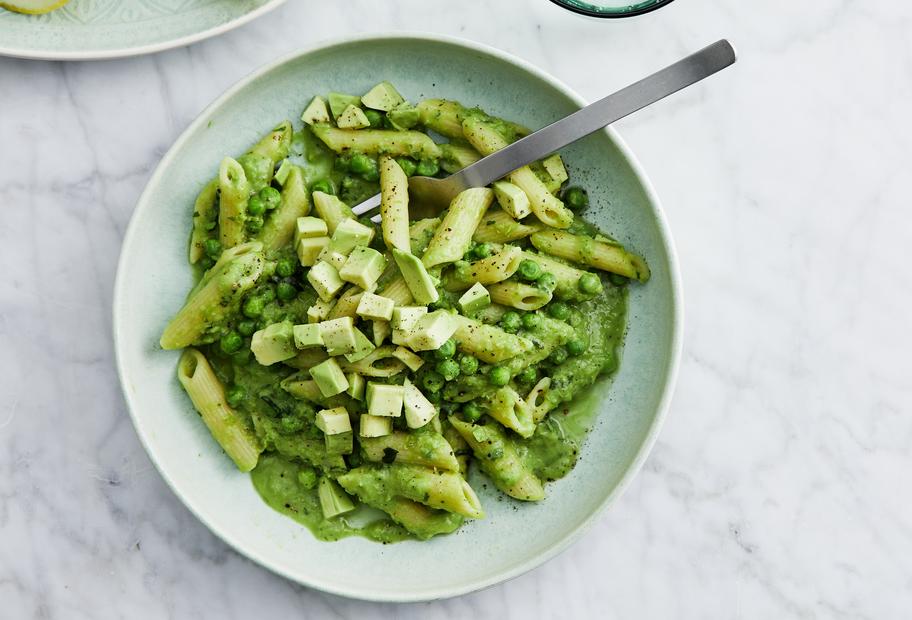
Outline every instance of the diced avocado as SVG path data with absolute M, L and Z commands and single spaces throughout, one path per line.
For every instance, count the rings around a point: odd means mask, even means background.
M 393 329 L 391 335 L 391 342 L 396 345 L 403 346 L 410 346 L 409 338 L 411 335 L 411 331 L 407 330 Z
M 328 235 L 328 230 L 326 222 L 319 217 L 305 216 L 297 218 L 295 228 L 295 241 L 306 238 L 324 237 Z
M 390 336 L 392 329 L 388 321 L 382 321 L 374 320 L 372 324 L 373 326 L 373 341 L 376 346 L 381 346 L 386 339 L 386 338 Z
M 300 264 L 306 267 L 312 267 L 319 261 L 319 256 L 328 246 L 330 242 L 329 236 L 306 238 L 301 239 L 297 242 L 296 249 Z
M 389 435 L 392 431 L 392 418 L 388 417 L 383 417 L 366 414 L 362 414 L 360 418 L 360 431 L 359 433 L 361 437 L 377 437 Z
M 332 409 L 326 409 L 322 410 L 317 413 L 315 422 L 317 427 L 327 435 L 332 435 L 352 431 L 349 415 L 345 407 L 337 407 Z
M 507 181 L 497 181 L 492 185 L 497 201 L 505 212 L 515 219 L 523 219 L 531 213 L 530 201 L 526 193 L 519 186 Z
M 315 264 L 310 270 L 307 275 L 307 279 L 317 292 L 321 300 L 326 301 L 331 300 L 334 296 L 344 285 L 339 273 L 331 264 L 322 261 Z
M 412 254 L 394 248 L 392 252 L 398 267 L 415 301 L 421 304 L 429 304 L 435 302 L 439 299 L 439 294 L 431 277 L 420 260 Z
M 345 375 L 349 383 L 349 387 L 345 392 L 355 400 L 363 400 L 366 386 L 366 382 L 363 376 L 354 372 L 352 372 Z
M 359 246 L 352 250 L 343 268 L 339 272 L 339 276 L 344 280 L 360 287 L 365 290 L 372 289 L 383 272 L 386 266 L 386 259 L 381 253 L 371 248 L 363 246 Z
M 561 157 L 559 154 L 554 154 L 545 159 L 541 163 L 544 168 L 556 184 L 560 185 L 567 181 L 569 177 Z
M 337 119 L 337 126 L 342 129 L 362 129 L 370 126 L 370 122 L 362 109 L 353 105 L 349 105 Z
M 408 104 L 402 104 L 388 113 L 388 118 L 395 129 L 404 130 L 408 130 L 418 124 L 420 117 L 418 109 Z
M 361 103 L 366 107 L 380 111 L 389 112 L 404 102 L 402 95 L 395 89 L 391 83 L 384 81 L 374 86 L 368 93 L 361 97 Z
M 327 398 L 343 392 L 348 389 L 349 385 L 347 380 L 337 361 L 333 358 L 330 358 L 325 361 L 312 367 L 309 371 L 311 376 L 319 388 L 322 395 Z
M 368 355 L 376 348 L 370 340 L 359 329 L 355 328 L 355 348 L 353 352 L 345 355 L 346 359 L 351 363 L 357 362 L 364 358 Z
M 267 366 L 289 359 L 298 353 L 294 345 L 293 326 L 289 320 L 278 323 L 272 324 L 254 333 L 251 342 L 251 349 L 258 363 Z
M 488 307 L 491 303 L 490 293 L 481 283 L 477 282 L 458 299 L 458 303 L 464 313 L 468 315 L 473 314 L 484 308 Z
M 390 323 L 392 328 L 405 331 L 409 330 L 424 316 L 429 312 L 426 306 L 401 306 L 394 308 Z
M 338 515 L 352 511 L 355 507 L 351 499 L 339 485 L 328 477 L 325 476 L 320 479 L 318 486 L 318 494 L 324 518 L 330 519 Z
M 341 253 L 333 250 L 331 241 L 320 253 L 317 257 L 317 262 L 323 261 L 328 263 L 334 267 L 338 271 L 343 267 L 348 258 L 347 255 Z
M 318 300 L 307 310 L 308 323 L 318 323 L 328 316 L 334 305 L 333 299 L 328 301 Z
M 400 416 L 402 411 L 404 390 L 402 386 L 398 385 L 391 385 L 372 382 L 368 382 L 366 392 L 366 400 L 369 414 L 375 416 L 392 417 L 396 417 Z
M 358 315 L 367 319 L 378 320 L 390 320 L 395 306 L 394 300 L 369 292 L 362 293 L 356 312 Z
M 302 324 L 293 326 L 293 337 L 295 346 L 299 349 L 303 349 L 324 346 L 324 342 L 321 336 L 319 324 Z
M 343 317 L 319 323 L 320 334 L 330 356 L 336 356 L 351 353 L 355 350 L 355 330 L 352 317 Z
M 338 93 L 329 93 L 327 98 L 332 116 L 337 119 L 339 118 L 348 106 L 361 106 L 361 98 L 355 96 Z
M 458 323 L 454 315 L 444 310 L 438 310 L 428 314 L 419 320 L 412 329 L 408 340 L 410 348 L 416 351 L 435 350 L 440 348 L 455 332 L 458 327 Z
M 291 171 L 295 166 L 286 158 L 275 173 L 273 179 L 279 183 L 279 184 L 284 186 Z
M 312 125 L 318 123 L 326 123 L 330 122 L 330 118 L 325 101 L 321 96 L 315 96 L 302 113 L 301 120 L 308 125 Z
M 373 228 L 364 225 L 352 218 L 347 218 L 339 223 L 331 238 L 331 246 L 334 251 L 348 255 L 355 247 L 362 246 L 368 246 L 373 239 L 375 232 Z
M 352 454 L 354 445 L 352 430 L 347 432 L 332 435 L 326 434 L 324 436 L 326 451 L 328 455 L 339 455 Z
M 403 346 L 398 346 L 392 353 L 393 356 L 403 362 L 410 370 L 415 371 L 419 370 L 424 363 L 422 358 Z
M 422 427 L 432 420 L 437 413 L 437 411 L 433 404 L 427 399 L 419 389 L 406 379 L 404 383 L 404 399 L 403 403 L 408 427 L 414 429 Z

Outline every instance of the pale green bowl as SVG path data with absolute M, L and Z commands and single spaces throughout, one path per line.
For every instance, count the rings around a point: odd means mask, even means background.
M 588 214 L 605 230 L 648 259 L 653 275 L 649 284 L 631 288 L 628 334 L 623 362 L 614 382 L 597 385 L 587 396 L 600 407 L 600 417 L 583 450 L 579 465 L 567 478 L 547 486 L 547 500 L 537 504 L 521 504 L 495 493 L 476 473 L 470 478 L 487 511 L 486 519 L 469 523 L 454 535 L 384 546 L 356 537 L 333 543 L 318 542 L 306 528 L 268 508 L 257 496 L 247 475 L 239 473 L 212 440 L 175 378 L 178 353 L 161 351 L 157 343 L 163 326 L 181 305 L 192 281 L 185 255 L 194 197 L 226 154 L 238 154 L 281 119 L 295 119 L 315 92 L 364 92 L 380 79 L 390 79 L 412 102 L 423 97 L 451 97 L 536 128 L 578 108 L 585 102 L 566 87 L 525 62 L 477 44 L 434 36 L 395 35 L 344 40 L 302 52 L 264 67 L 228 91 L 199 116 L 164 157 L 139 202 L 124 241 L 114 296 L 114 334 L 120 379 L 137 432 L 154 463 L 177 495 L 210 529 L 243 554 L 294 581 L 340 595 L 383 601 L 414 601 L 448 597 L 483 588 L 521 574 L 565 549 L 617 498 L 644 461 L 656 437 L 671 394 L 680 351 L 680 282 L 671 239 L 658 201 L 632 155 L 612 130 L 593 135 L 564 152 L 573 178 L 589 189 L 594 206 Z

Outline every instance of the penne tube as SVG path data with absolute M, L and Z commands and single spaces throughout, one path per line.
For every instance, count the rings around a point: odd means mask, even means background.
M 532 412 L 532 419 L 535 424 L 541 421 L 554 406 L 554 404 L 548 402 L 547 397 L 551 382 L 551 377 L 544 377 L 538 381 L 526 397 L 525 402 L 527 406 Z
M 210 229 L 215 225 L 217 218 L 217 198 L 220 181 L 216 178 L 209 182 L 198 195 L 195 202 L 193 216 L 193 224 L 189 252 L 189 262 L 194 265 L 205 255 L 204 242 L 211 237 Z
M 532 285 L 512 280 L 511 281 L 501 282 L 487 287 L 493 302 L 526 311 L 537 310 L 552 300 L 552 293 Z
M 417 159 L 438 159 L 441 155 L 440 149 L 427 134 L 416 131 L 402 131 L 378 129 L 339 129 L 327 124 L 316 124 L 311 127 L 314 134 L 329 148 L 336 153 L 357 152 L 373 155 L 408 156 Z
M 422 262 L 427 268 L 461 259 L 469 247 L 474 233 L 486 211 L 493 201 L 493 191 L 487 188 L 472 188 L 462 192 L 455 198 L 430 242 L 422 258 Z
M 643 282 L 649 281 L 650 273 L 648 266 L 642 258 L 628 251 L 620 245 L 558 230 L 535 232 L 531 237 L 532 244 L 541 251 L 559 257 Z
M 354 218 L 351 208 L 334 195 L 324 193 L 324 192 L 315 191 L 311 195 L 314 207 L 319 217 L 325 221 L 327 226 L 328 235 L 332 236 L 338 226 L 342 221 L 350 218 Z
M 473 240 L 480 243 L 507 243 L 528 237 L 533 233 L 543 229 L 544 225 L 539 222 L 534 218 L 528 217 L 522 222 L 517 221 L 500 208 L 488 210 L 473 236 Z
M 530 351 L 533 346 L 532 342 L 525 338 L 507 332 L 498 327 L 459 315 L 453 315 L 459 325 L 453 337 L 456 341 L 459 350 L 473 355 L 487 363 L 496 363 Z
M 409 216 L 408 207 L 408 178 L 399 165 L 392 157 L 384 156 L 379 160 L 380 176 L 381 200 L 380 210 L 381 218 L 381 224 L 384 240 L 388 249 L 396 248 L 404 252 L 410 252 Z
M 443 436 L 434 432 L 409 433 L 396 431 L 388 435 L 371 438 L 359 438 L 364 457 L 368 460 L 375 462 L 379 462 L 417 465 L 451 471 L 459 471 L 459 464 L 451 446 Z
M 515 431 L 524 438 L 529 438 L 534 434 L 535 426 L 532 415 L 532 410 L 517 392 L 513 388 L 506 386 L 497 390 L 492 396 L 488 414 L 504 426 Z
M 227 157 L 221 163 L 219 171 L 219 230 L 220 240 L 223 248 L 229 248 L 243 243 L 245 239 L 245 225 L 246 209 L 250 188 L 243 167 L 234 159 Z
M 379 294 L 383 296 L 394 300 L 395 305 L 400 306 L 407 305 L 413 302 L 413 297 L 403 277 L 399 276 L 388 283 Z
M 290 243 L 294 237 L 294 232 L 297 219 L 308 215 L 311 209 L 310 201 L 302 169 L 298 166 L 292 166 L 282 189 L 282 199 L 281 204 L 267 219 L 257 238 L 262 242 L 267 256 L 271 256 Z
M 457 263 L 444 274 L 443 280 L 444 288 L 449 291 L 462 291 L 477 283 L 488 285 L 497 283 L 508 279 L 516 272 L 523 257 L 523 252 L 517 246 L 503 246 L 490 256 L 470 263 Z
M 345 372 L 355 372 L 363 376 L 379 378 L 393 376 L 400 373 L 406 368 L 403 362 L 394 356 L 395 347 L 391 345 L 385 345 L 376 348 L 369 354 L 356 362 L 340 361 L 340 365 Z

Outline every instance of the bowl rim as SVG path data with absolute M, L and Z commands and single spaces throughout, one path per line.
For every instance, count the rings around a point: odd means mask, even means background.
M 563 8 L 580 15 L 602 19 L 618 19 L 638 16 L 646 14 L 671 4 L 674 0 L 658 0 L 652 5 L 633 10 L 628 10 L 608 9 L 600 10 L 596 8 L 588 8 L 574 4 L 565 0 L 551 0 L 551 2 Z
M 259 7 L 225 23 L 174 39 L 137 46 L 116 48 L 109 50 L 88 50 L 56 51 L 48 49 L 28 49 L 0 46 L 0 56 L 31 60 L 82 61 L 103 60 L 132 57 L 160 52 L 180 47 L 185 47 L 210 38 L 218 36 L 247 24 L 284 4 L 288 0 L 270 0 Z
M 682 348 L 683 308 L 679 262 L 667 220 L 656 192 L 633 153 L 611 126 L 604 129 L 625 158 L 641 183 L 653 212 L 661 240 L 667 252 L 672 300 L 671 349 L 664 368 L 667 376 L 652 423 L 631 464 L 605 499 L 567 535 L 553 543 L 547 550 L 497 574 L 472 581 L 404 594 L 350 588 L 342 584 L 302 578 L 279 566 L 259 551 L 232 540 L 231 535 L 209 522 L 177 488 L 150 447 L 147 435 L 127 387 L 127 371 L 121 349 L 123 342 L 120 334 L 126 317 L 122 312 L 127 276 L 123 266 L 139 231 L 137 213 L 149 208 L 151 192 L 161 181 L 168 167 L 190 138 L 215 111 L 253 81 L 284 64 L 318 51 L 349 44 L 397 40 L 452 44 L 510 63 L 542 80 L 582 107 L 587 101 L 569 87 L 529 62 L 491 46 L 458 37 L 422 32 L 397 31 L 344 36 L 320 41 L 264 64 L 227 89 L 203 110 L 185 129 L 159 162 L 139 198 L 125 233 L 118 262 L 113 292 L 112 325 L 117 374 L 130 418 L 142 445 L 161 477 L 189 511 L 220 539 L 241 555 L 293 582 L 338 596 L 377 602 L 419 602 L 449 598 L 481 590 L 513 579 L 545 563 L 575 543 L 626 490 L 641 468 L 652 449 L 667 415 L 677 378 Z

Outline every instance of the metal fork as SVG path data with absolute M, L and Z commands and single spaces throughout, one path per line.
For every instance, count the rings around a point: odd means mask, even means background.
M 730 43 L 723 39 L 657 72 L 571 114 L 531 134 L 443 179 L 421 176 L 409 177 L 409 192 L 411 197 L 426 206 L 431 205 L 438 211 L 445 209 L 458 194 L 468 188 L 485 186 L 524 166 L 534 162 L 614 122 L 701 80 L 733 64 L 736 60 L 736 52 Z M 367 214 L 379 207 L 382 198 L 377 194 L 355 206 L 352 211 L 359 216 Z M 373 220 L 379 221 L 379 214 Z

